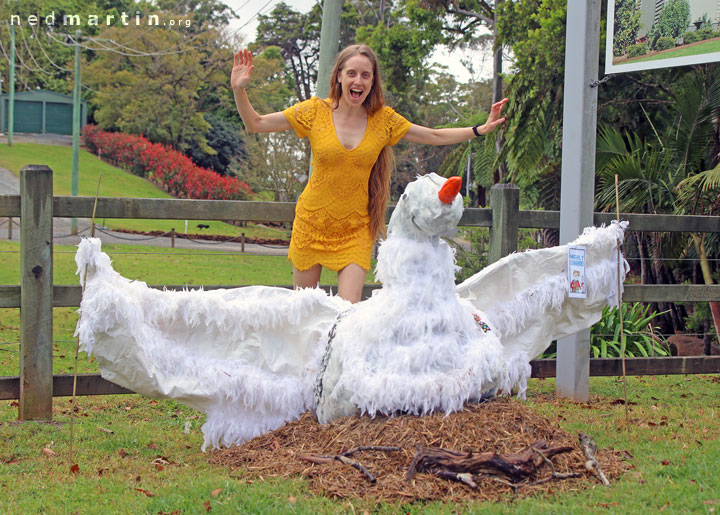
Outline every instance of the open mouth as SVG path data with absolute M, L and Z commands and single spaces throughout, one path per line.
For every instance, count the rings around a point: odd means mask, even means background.
M 359 89 L 350 89 L 350 96 L 353 98 L 357 99 L 361 97 L 363 93 L 363 91 Z

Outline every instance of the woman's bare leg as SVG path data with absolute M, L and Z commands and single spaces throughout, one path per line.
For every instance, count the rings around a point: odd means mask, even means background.
M 293 272 L 294 288 L 313 288 L 318 286 L 322 269 L 321 265 L 317 264 L 306 270 L 301 271 L 293 266 Z
M 363 287 L 365 282 L 366 270 L 354 263 L 351 263 L 338 272 L 338 293 L 342 298 L 351 302 L 355 303 L 361 300 Z

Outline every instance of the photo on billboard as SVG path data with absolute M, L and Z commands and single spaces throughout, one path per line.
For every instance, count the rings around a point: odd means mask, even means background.
M 720 61 L 720 0 L 608 0 L 608 6 L 605 74 L 636 71 Z

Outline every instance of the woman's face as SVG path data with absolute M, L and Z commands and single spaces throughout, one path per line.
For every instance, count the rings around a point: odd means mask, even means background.
M 352 106 L 361 106 L 372 89 L 373 81 L 373 68 L 371 60 L 363 55 L 357 55 L 348 59 L 344 65 L 338 76 L 338 81 L 342 87 L 342 98 Z

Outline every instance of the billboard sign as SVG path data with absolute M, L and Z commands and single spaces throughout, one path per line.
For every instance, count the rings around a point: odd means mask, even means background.
M 608 0 L 606 55 L 605 74 L 688 65 L 720 61 L 720 0 Z

